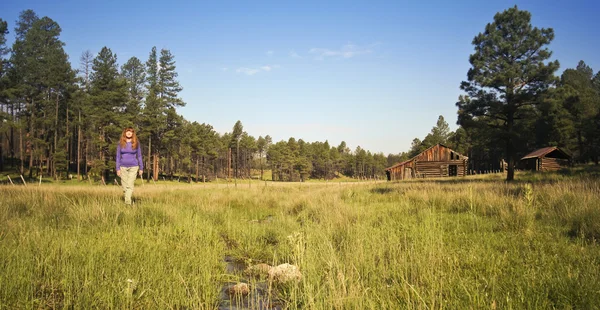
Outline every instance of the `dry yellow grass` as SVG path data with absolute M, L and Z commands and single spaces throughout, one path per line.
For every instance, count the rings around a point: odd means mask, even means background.
M 592 308 L 600 304 L 600 251 L 597 241 L 600 236 L 600 183 L 596 175 L 583 173 L 572 176 L 557 174 L 519 174 L 520 182 L 504 183 L 501 175 L 391 183 L 384 182 L 342 183 L 275 183 L 253 182 L 233 184 L 202 184 L 136 185 L 135 206 L 129 209 L 122 202 L 120 189 L 115 186 L 69 186 L 49 185 L 22 187 L 0 186 L 0 305 L 4 308 L 178 308 L 211 309 L 233 304 L 221 297 L 222 284 L 244 280 L 243 274 L 227 272 L 225 257 L 231 257 L 245 265 L 263 263 L 274 265 L 288 263 L 298 265 L 303 280 L 277 289 L 271 297 L 288 308 L 320 309 L 475 308 Z

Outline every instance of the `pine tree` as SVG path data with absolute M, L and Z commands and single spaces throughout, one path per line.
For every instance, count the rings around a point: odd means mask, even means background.
M 515 158 L 515 141 L 517 133 L 514 127 L 521 117 L 520 112 L 528 106 L 539 104 L 539 98 L 555 81 L 554 73 L 559 67 L 558 61 L 544 63 L 551 57 L 551 53 L 546 46 L 554 39 L 554 31 L 550 28 L 535 28 L 530 24 L 531 16 L 530 12 L 519 10 L 516 6 L 494 16 L 494 22 L 487 24 L 485 31 L 474 38 L 475 53 L 471 55 L 469 60 L 472 66 L 468 73 L 468 81 L 461 82 L 461 88 L 468 96 L 461 96 L 457 105 L 459 109 L 459 123 L 464 126 L 468 126 L 474 122 L 482 122 L 500 129 L 496 135 L 501 136 L 505 142 L 508 161 L 508 169 L 507 180 L 514 180 Z
M 448 139 L 450 135 L 450 131 L 448 123 L 447 123 L 442 115 L 440 115 L 437 121 L 436 126 L 432 128 L 431 133 L 431 146 L 438 144 L 446 144 Z
M 53 142 L 47 143 L 50 156 L 47 161 L 47 170 L 54 178 L 58 178 L 58 171 L 68 172 L 68 127 L 63 127 L 62 123 L 68 125 L 69 114 L 68 105 L 74 90 L 74 72 L 71 68 L 67 55 L 63 48 L 64 44 L 59 38 L 62 29 L 57 23 L 47 16 L 33 22 L 31 29 L 26 33 L 26 49 L 30 50 L 32 58 L 27 61 L 31 71 L 35 71 L 34 75 L 29 75 L 31 81 L 37 81 L 37 89 L 43 89 L 44 99 L 40 102 L 44 104 L 41 109 L 47 117 L 40 117 L 45 134 L 44 140 Z M 32 77 L 36 76 L 37 80 Z
M 8 54 L 8 49 L 6 46 L 6 34 L 8 34 L 8 27 L 7 22 L 0 18 L 0 171 L 4 171 L 4 143 L 3 141 L 5 133 L 9 131 L 11 126 L 9 125 L 10 115 L 4 112 L 3 105 L 5 104 L 6 96 L 6 86 L 5 74 L 7 63 L 4 57 Z
M 561 76 L 560 89 L 563 100 L 564 108 L 569 112 L 571 121 L 572 121 L 577 141 L 577 150 L 576 154 L 579 160 L 586 161 L 593 157 L 590 142 L 595 140 L 593 127 L 595 117 L 600 111 L 600 99 L 598 90 L 594 85 L 594 77 L 593 70 L 582 61 L 580 61 L 576 69 L 566 69 Z
M 128 97 L 128 101 L 126 105 L 125 111 L 131 123 L 136 125 L 138 127 L 141 125 L 139 116 L 141 112 L 142 102 L 145 96 L 146 71 L 143 63 L 137 57 L 131 57 L 121 68 L 121 74 L 125 79 L 127 83 Z
M 15 30 L 15 42 L 13 43 L 10 61 L 10 66 L 7 73 L 7 90 L 12 107 L 16 111 L 24 116 L 14 120 L 14 126 L 19 129 L 19 145 L 20 173 L 24 175 L 25 154 L 29 154 L 28 164 L 29 170 L 29 177 L 32 178 L 34 158 L 38 156 L 40 152 L 37 147 L 37 132 L 36 128 L 37 118 L 36 106 L 39 93 L 33 85 L 26 79 L 27 71 L 27 60 L 31 59 L 30 50 L 26 49 L 26 35 L 33 23 L 39 19 L 35 12 L 31 10 L 25 10 L 20 13 Z
M 15 30 L 16 38 L 11 56 L 11 69 L 9 73 L 9 80 L 11 97 L 10 101 L 21 109 L 21 104 L 25 105 L 28 127 L 27 141 L 29 157 L 30 176 L 31 178 L 34 159 L 38 167 L 38 174 L 45 163 L 48 173 L 57 178 L 57 170 L 67 171 L 68 155 L 65 150 L 67 143 L 66 134 L 69 128 L 58 126 L 69 118 L 67 105 L 73 90 L 74 73 L 71 69 L 68 58 L 63 48 L 64 44 L 59 38 L 62 29 L 56 22 L 47 17 L 39 18 L 32 10 L 22 11 Z M 19 119 L 18 126 L 22 138 L 24 126 L 23 120 Z M 21 148 L 21 154 L 25 151 Z
M 74 116 L 74 120 L 73 124 L 76 129 L 73 134 L 73 145 L 75 161 L 77 166 L 76 171 L 78 180 L 82 180 L 82 175 L 87 175 L 88 162 L 89 150 L 90 149 L 89 142 L 92 141 L 91 137 L 95 132 L 89 121 L 93 115 L 90 93 L 91 87 L 91 78 L 94 55 L 89 49 L 81 53 L 79 60 L 79 65 L 77 81 L 78 88 L 74 95 L 73 106 Z
M 102 172 L 105 182 L 108 177 L 108 168 L 114 168 L 114 161 L 109 160 L 116 151 L 116 142 L 121 133 L 122 128 L 126 121 L 127 86 L 125 81 L 118 72 L 117 57 L 109 48 L 103 47 L 93 61 L 91 77 L 90 78 L 91 82 L 90 99 L 92 108 L 89 118 L 95 130 L 94 144 L 98 153 L 98 157 L 93 166 L 93 172 L 100 175 Z
M 266 140 L 261 135 L 257 140 L 257 147 L 259 155 L 260 176 L 260 180 L 263 180 L 264 172 L 263 160 L 263 156 L 266 150 Z
M 169 50 L 162 49 L 159 60 L 157 54 L 156 47 L 153 47 L 146 63 L 147 85 L 147 93 L 143 112 L 144 116 L 144 124 L 149 136 L 149 148 L 153 163 L 152 167 L 154 179 L 158 179 L 158 162 L 161 151 L 166 151 L 161 139 L 167 134 L 172 135 L 173 128 L 167 125 L 178 121 L 175 108 L 185 106 L 185 102 L 178 96 L 182 89 L 177 80 L 177 75 L 174 57 Z
M 238 120 L 235 124 L 232 131 L 231 142 L 230 140 L 229 147 L 235 152 L 233 156 L 232 155 L 232 160 L 235 162 L 234 167 L 234 175 L 236 179 L 238 178 L 239 154 L 240 141 L 241 141 L 243 133 L 243 126 L 240 120 Z

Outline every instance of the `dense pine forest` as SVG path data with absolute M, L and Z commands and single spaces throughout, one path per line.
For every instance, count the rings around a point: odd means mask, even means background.
M 539 147 L 558 146 L 569 152 L 578 163 L 598 162 L 600 153 L 600 72 L 595 71 L 582 60 L 575 68 L 568 68 L 559 75 L 559 61 L 552 59 L 550 45 L 555 33 L 549 28 L 538 29 L 530 24 L 531 14 L 514 7 L 496 15 L 493 22 L 473 39 L 474 53 L 468 57 L 472 66 L 467 73 L 467 80 L 457 85 L 466 93 L 457 100 L 448 97 L 448 103 L 458 107 L 458 129 L 452 132 L 442 115 L 426 137 L 414 139 L 409 151 L 396 154 L 373 153 L 358 146 L 353 151 L 344 142 L 333 146 L 326 141 L 307 142 L 298 137 L 276 142 L 268 135 L 256 138 L 244 130 L 242 120 L 233 124 L 231 132 L 217 133 L 210 124 L 187 121 L 176 109 L 191 104 L 181 99 L 175 56 L 167 49 L 152 48 L 148 54 L 121 62 L 108 46 L 98 51 L 83 51 L 77 62 L 65 54 L 59 23 L 49 17 L 41 17 L 31 10 L 23 10 L 13 26 L 0 18 L 0 171 L 20 174 L 27 178 L 35 178 L 41 175 L 59 179 L 69 178 L 103 180 L 114 178 L 114 157 L 116 144 L 124 127 L 134 126 L 142 143 L 146 164 L 147 179 L 158 180 L 174 176 L 195 181 L 223 178 L 266 178 L 265 171 L 269 171 L 269 178 L 275 181 L 298 181 L 344 177 L 369 179 L 386 177 L 384 168 L 411 157 L 439 142 L 469 157 L 474 171 L 506 159 L 508 163 L 508 179 L 512 180 L 517 158 Z M 11 47 L 6 42 L 12 34 L 14 41 Z M 409 146 L 397 145 L 399 151 Z

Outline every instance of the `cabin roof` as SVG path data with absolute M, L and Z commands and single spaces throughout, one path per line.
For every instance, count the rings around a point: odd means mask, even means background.
M 521 158 L 521 160 L 528 159 L 545 157 L 544 156 L 556 150 L 563 154 L 568 158 L 572 157 L 571 156 L 557 147 L 545 147 L 534 151 L 528 154 Z

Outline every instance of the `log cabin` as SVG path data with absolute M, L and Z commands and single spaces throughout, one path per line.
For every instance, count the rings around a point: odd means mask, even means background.
M 556 171 L 563 167 L 570 166 L 571 164 L 571 156 L 557 147 L 545 147 L 532 152 L 521 158 L 520 165 L 523 170 L 540 171 Z
M 467 173 L 467 167 L 468 157 L 458 153 L 448 147 L 441 144 L 437 144 L 427 149 L 421 153 L 410 159 L 396 164 L 385 169 L 387 177 L 389 181 L 417 178 L 447 177 L 460 176 L 465 176 Z

